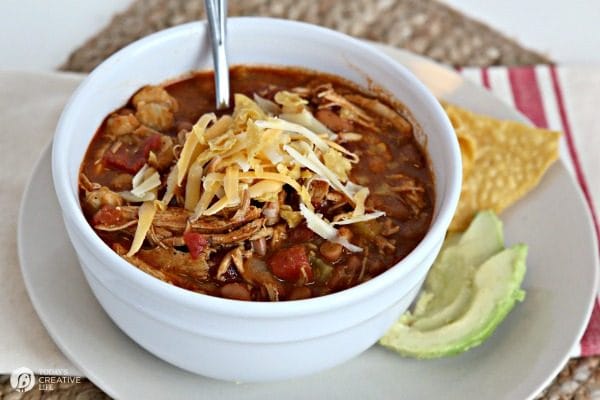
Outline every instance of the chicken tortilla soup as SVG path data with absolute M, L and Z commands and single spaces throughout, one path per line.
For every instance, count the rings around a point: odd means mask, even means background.
M 427 232 L 433 216 L 434 184 L 428 158 L 418 140 L 420 129 L 405 108 L 388 98 L 370 93 L 339 77 L 300 69 L 247 66 L 231 68 L 233 108 L 223 111 L 215 111 L 213 73 L 201 72 L 158 86 L 147 86 L 136 92 L 126 105 L 107 116 L 89 146 L 80 170 L 80 203 L 92 228 L 115 252 L 141 270 L 161 280 L 195 292 L 239 300 L 276 301 L 311 298 L 343 290 L 369 280 L 392 267 L 414 249 Z

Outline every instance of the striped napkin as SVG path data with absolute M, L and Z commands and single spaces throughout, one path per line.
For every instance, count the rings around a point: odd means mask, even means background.
M 463 76 L 471 81 L 488 89 L 505 102 L 529 118 L 532 123 L 539 127 L 565 132 L 561 142 L 561 157 L 570 171 L 578 182 L 591 213 L 597 237 L 600 238 L 600 232 L 597 210 L 600 210 L 600 141 L 600 117 L 597 103 L 600 98 L 600 69 L 596 67 L 568 67 L 543 65 L 532 67 L 517 67 L 467 68 L 460 71 Z M 600 355 L 600 301 L 597 297 L 588 326 L 577 348 L 573 350 L 572 356 L 585 356 Z

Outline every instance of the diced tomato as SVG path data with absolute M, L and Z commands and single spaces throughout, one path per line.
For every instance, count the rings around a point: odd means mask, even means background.
M 198 258 L 198 257 L 206 247 L 208 245 L 208 241 L 205 236 L 201 234 L 196 232 L 189 231 L 183 234 L 183 238 L 186 245 L 193 260 Z
M 105 205 L 95 213 L 92 219 L 92 223 L 94 226 L 99 225 L 110 226 L 114 226 L 119 225 L 125 222 L 121 211 L 113 206 Z
M 273 274 L 279 278 L 291 282 L 296 282 L 301 279 L 305 282 L 313 282 L 313 272 L 310 264 L 305 246 L 301 245 L 296 245 L 291 247 L 278 250 L 272 255 L 268 261 L 269 266 Z
M 103 157 L 103 161 L 107 166 L 128 172 L 134 174 L 144 165 L 151 150 L 159 150 L 161 146 L 161 134 L 157 133 L 146 138 L 139 146 L 121 145 L 114 154 L 111 150 L 106 151 Z
M 145 157 L 142 155 L 136 152 L 129 146 L 122 146 L 115 152 L 108 150 L 103 157 L 103 161 L 106 166 L 124 171 L 133 174 L 137 172 L 145 163 Z
M 308 228 L 305 224 L 302 224 L 293 229 L 290 233 L 290 241 L 298 243 L 302 243 L 307 242 L 313 238 L 314 232 Z
M 144 142 L 142 147 L 144 158 L 147 158 L 151 150 L 159 150 L 161 147 L 161 139 L 162 135 L 160 133 L 156 133 L 147 138 Z

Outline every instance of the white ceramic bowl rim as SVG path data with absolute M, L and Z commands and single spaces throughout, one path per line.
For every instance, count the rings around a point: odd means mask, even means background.
M 180 36 L 187 36 L 205 22 L 193 22 L 158 32 L 133 43 L 114 54 L 95 69 L 81 84 L 73 94 L 65 107 L 57 126 L 52 152 L 52 171 L 57 196 L 65 217 L 71 222 L 87 246 L 95 252 L 127 280 L 136 282 L 149 292 L 190 308 L 210 309 L 223 314 L 260 318 L 274 318 L 304 315 L 333 309 L 343 304 L 349 304 L 361 301 L 411 272 L 413 267 L 444 238 L 445 231 L 453 216 L 460 195 L 461 167 L 459 148 L 450 122 L 436 99 L 416 77 L 409 79 L 408 84 L 413 92 L 418 94 L 427 108 L 435 109 L 446 132 L 439 146 L 446 146 L 453 164 L 447 168 L 446 193 L 425 237 L 411 253 L 390 269 L 369 281 L 348 289 L 324 296 L 303 300 L 280 302 L 250 302 L 233 300 L 192 292 L 167 283 L 148 275 L 124 260 L 105 244 L 87 222 L 81 210 L 78 197 L 69 179 L 68 162 L 68 144 L 74 128 L 71 120 L 80 97 L 98 76 L 115 67 L 119 58 L 129 56 L 158 41 Z M 413 77 L 412 73 L 389 57 L 365 43 L 335 31 L 301 22 L 257 17 L 229 18 L 229 26 L 234 24 L 248 29 L 259 24 L 269 24 L 276 28 L 298 28 L 310 30 L 338 41 L 349 43 L 371 58 L 379 60 L 397 71 L 399 75 Z

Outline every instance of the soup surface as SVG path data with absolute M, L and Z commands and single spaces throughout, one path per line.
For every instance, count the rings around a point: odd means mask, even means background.
M 202 72 L 159 86 L 148 86 L 135 93 L 126 105 L 107 116 L 91 142 L 80 169 L 80 203 L 89 222 L 103 241 L 122 257 L 152 276 L 191 291 L 238 300 L 273 301 L 304 299 L 347 289 L 381 274 L 407 255 L 426 234 L 432 218 L 434 199 L 433 179 L 427 156 L 414 137 L 419 128 L 402 106 L 363 90 L 338 77 L 306 70 L 240 66 L 231 69 L 232 109 L 215 111 L 213 73 Z

